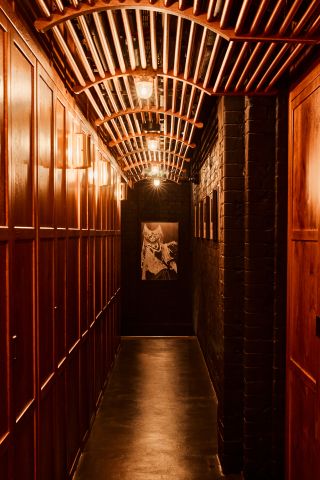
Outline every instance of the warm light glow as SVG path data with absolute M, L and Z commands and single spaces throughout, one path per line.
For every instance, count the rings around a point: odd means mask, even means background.
M 96 184 L 98 179 L 98 174 L 97 170 L 96 170 L 92 167 L 91 166 L 88 170 L 88 183 L 91 185 Z
M 136 80 L 136 85 L 137 95 L 142 99 L 148 99 L 152 96 L 153 90 L 153 80 L 151 79 L 149 80 Z
M 152 166 L 151 169 L 151 175 L 158 175 L 159 173 L 159 167 L 157 166 Z
M 147 145 L 149 150 L 152 151 L 157 151 L 158 149 L 158 139 L 154 138 L 150 138 L 148 139 L 147 140 Z
M 99 184 L 100 186 L 104 186 L 108 185 L 108 174 L 107 163 L 103 161 L 101 161 L 99 162 L 100 166 L 100 179 Z
M 157 178 L 153 180 L 153 183 L 154 187 L 159 187 L 160 185 L 160 179 Z

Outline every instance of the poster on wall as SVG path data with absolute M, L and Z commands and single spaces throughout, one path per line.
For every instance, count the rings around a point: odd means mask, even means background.
M 176 280 L 178 273 L 178 222 L 142 222 L 141 225 L 141 280 Z

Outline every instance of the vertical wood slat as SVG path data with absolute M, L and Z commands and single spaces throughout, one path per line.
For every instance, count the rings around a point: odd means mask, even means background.
M 144 70 L 147 66 L 146 55 L 145 43 L 143 30 L 141 14 L 140 10 L 135 11 L 136 15 L 136 19 L 138 35 L 138 39 L 140 55 L 140 60 L 141 66 Z

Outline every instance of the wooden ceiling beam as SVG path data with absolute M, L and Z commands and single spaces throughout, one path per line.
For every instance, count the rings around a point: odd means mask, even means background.
M 131 9 L 140 10 L 149 10 L 161 13 L 166 13 L 170 15 L 175 15 L 194 22 L 206 27 L 211 30 L 216 32 L 228 39 L 228 32 L 222 31 L 218 21 L 208 21 L 206 13 L 195 15 L 193 12 L 193 7 L 189 7 L 182 9 L 180 9 L 176 2 L 166 7 L 161 0 L 157 0 L 151 5 L 149 0 L 139 0 L 139 3 L 135 0 L 126 0 L 125 3 L 121 0 L 97 0 L 94 4 L 90 5 L 86 3 L 83 3 L 77 8 L 71 5 L 65 8 L 63 12 L 52 12 L 51 16 L 37 19 L 34 24 L 36 29 L 39 31 L 44 32 L 59 24 L 71 19 L 76 18 L 82 15 L 89 15 L 95 12 L 99 12 L 111 10 Z
M 280 27 L 278 30 L 278 31 L 280 35 L 284 35 L 286 31 L 290 25 L 293 18 L 295 14 L 299 8 L 301 4 L 301 0 L 294 0 L 294 1 L 290 9 Z
M 123 72 L 118 69 L 114 71 L 114 74 L 106 71 L 104 77 L 97 76 L 94 82 L 93 81 L 87 82 L 82 82 L 84 83 L 74 88 L 74 94 L 79 94 L 90 88 L 96 84 L 98 84 L 106 80 L 112 80 L 118 77 L 133 76 L 141 77 L 146 76 L 148 77 L 153 76 L 157 76 L 174 79 L 178 81 L 183 82 L 203 91 L 208 95 L 212 94 L 210 89 L 206 88 L 202 83 L 195 83 L 193 79 L 189 78 L 186 79 L 182 74 L 175 76 L 173 71 L 169 70 L 167 74 L 161 71 L 155 71 L 151 69 L 138 69 L 134 70 L 130 69 L 127 69 Z
M 173 151 L 165 150 L 160 150 L 153 153 L 160 155 L 160 154 L 173 155 L 181 160 L 183 160 L 189 163 L 191 159 L 189 158 L 185 158 L 184 156 L 180 155 Z M 116 158 L 125 158 L 131 155 L 133 154 L 131 153 L 138 154 L 142 153 L 146 151 L 145 149 L 139 149 L 134 151 L 118 157 Z
M 301 50 L 304 46 L 302 45 L 297 45 L 296 47 L 291 53 L 287 59 L 282 65 L 281 67 L 271 80 L 269 82 L 266 88 L 266 91 L 269 91 L 284 72 L 292 63 L 295 57 L 299 54 Z
M 178 169 L 178 168 L 175 162 L 172 162 L 164 160 L 165 161 L 149 161 L 137 162 L 133 163 L 130 165 L 126 166 L 123 170 L 125 171 L 129 171 L 134 168 L 141 166 L 142 167 L 147 165 L 150 166 L 156 166 L 160 167 L 164 165 L 166 166 L 173 167 Z M 118 158 L 121 160 L 121 157 Z M 186 169 L 183 170 L 186 171 Z
M 252 2 L 252 0 L 243 0 L 243 1 L 237 20 L 235 27 L 235 32 L 238 36 L 243 29 L 244 25 L 250 6 Z
M 282 9 L 285 5 L 287 3 L 286 0 L 278 0 L 277 4 L 276 5 L 273 9 L 272 12 L 264 29 L 264 33 L 267 34 L 271 31 L 274 25 L 274 24 L 279 16 Z
M 228 76 L 228 78 L 224 88 L 225 91 L 228 91 L 231 87 L 233 81 L 238 72 L 239 68 L 244 57 L 247 51 L 249 46 L 249 42 L 245 42 L 242 46 L 240 52 L 237 56 L 236 60 L 230 73 Z
M 150 11 L 150 34 L 151 48 L 152 66 L 153 70 L 157 70 L 158 66 L 157 43 L 156 21 L 155 17 L 155 13 L 154 11 Z
M 251 35 L 255 34 L 260 24 L 264 14 L 270 2 L 270 0 L 262 0 L 254 18 L 251 25 L 249 32 Z
M 212 20 L 214 13 L 214 11 L 216 6 L 217 0 L 209 0 L 209 3 L 207 11 L 207 20 L 210 21 Z
M 255 42 L 259 41 L 272 42 L 281 42 L 304 43 L 316 44 L 320 43 L 320 38 L 305 37 L 284 37 L 280 35 L 268 35 L 268 32 L 271 30 L 277 15 L 281 10 L 286 0 L 280 0 L 274 10 L 268 22 L 263 35 L 241 34 L 237 35 L 234 29 L 230 28 L 225 28 L 226 22 L 224 12 L 228 10 L 227 6 L 231 5 L 231 1 L 227 0 L 222 19 L 222 27 L 218 21 L 208 21 L 206 12 L 195 16 L 193 12 L 193 7 L 189 7 L 181 10 L 175 2 L 166 8 L 160 0 L 156 0 L 152 5 L 148 0 L 139 0 L 138 4 L 136 0 L 126 0 L 125 3 L 121 0 L 97 0 L 91 5 L 82 3 L 78 8 L 71 6 L 66 7 L 62 13 L 58 12 L 52 13 L 50 17 L 39 18 L 34 23 L 36 29 L 41 32 L 45 32 L 57 25 L 82 15 L 88 15 L 97 12 L 128 9 L 141 10 L 149 10 L 176 16 L 183 18 L 207 28 L 221 36 L 227 40 L 234 41 L 249 41 Z
M 151 107 L 137 107 L 129 109 L 124 109 L 111 114 L 106 116 L 104 119 L 100 120 L 100 119 L 96 120 L 95 125 L 99 126 L 121 116 L 135 114 L 144 113 L 148 113 L 163 114 L 172 116 L 191 124 L 200 129 L 203 128 L 203 123 L 196 121 L 192 118 L 187 117 L 180 114 L 171 110 L 164 110 L 164 108 L 158 108 L 150 106 Z
M 126 10 L 121 10 L 122 19 L 124 26 L 126 37 L 129 55 L 131 69 L 135 71 L 136 65 L 135 53 L 132 36 L 129 20 L 128 15 Z
M 136 134 L 131 134 L 117 139 L 116 141 L 112 141 L 107 144 L 110 148 L 114 147 L 119 144 L 130 140 L 136 137 L 157 138 L 165 137 L 169 139 L 175 140 L 182 143 L 191 148 L 195 148 L 197 144 L 193 143 L 191 144 L 181 138 L 179 138 L 175 136 L 172 137 L 171 135 L 162 133 L 134 133 Z
M 225 0 L 225 3 L 222 12 L 220 22 L 220 28 L 222 29 L 226 29 L 226 27 L 228 24 L 228 22 L 230 14 L 232 7 L 232 0 Z
M 245 88 L 245 91 L 250 91 L 250 89 L 252 89 L 254 84 L 257 80 L 259 76 L 266 66 L 268 61 L 268 60 L 273 53 L 276 47 L 276 44 L 270 44 L 266 52 L 264 54 L 259 64 L 258 65 L 257 64 L 253 73 L 250 77 L 250 79 Z
M 266 70 L 262 78 L 258 84 L 255 90 L 259 90 L 263 85 L 272 71 L 282 58 L 284 54 L 285 54 L 289 47 L 289 46 L 290 45 L 286 44 L 282 46 L 280 50 L 275 57 L 272 62 Z

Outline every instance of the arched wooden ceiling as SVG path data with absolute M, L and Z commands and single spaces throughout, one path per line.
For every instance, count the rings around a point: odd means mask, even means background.
M 80 96 L 86 96 L 96 116 L 96 123 L 118 163 L 135 182 L 144 177 L 145 166 L 157 162 L 172 180 L 179 181 L 192 147 L 195 128 L 201 128 L 201 112 L 207 97 L 214 95 L 252 95 L 273 94 L 281 78 L 298 59 L 319 43 L 320 0 L 178 0 L 36 0 L 39 15 L 34 24 L 36 29 L 54 42 L 55 50 L 65 57 L 74 92 Z M 142 100 L 137 97 L 134 77 L 153 76 L 154 90 L 150 100 Z M 146 124 L 159 124 L 161 140 L 157 154 L 149 152 L 145 138 L 155 134 L 144 130 Z

